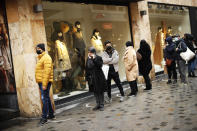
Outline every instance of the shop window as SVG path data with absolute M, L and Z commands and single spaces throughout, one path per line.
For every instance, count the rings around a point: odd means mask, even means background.
M 13 72 L 12 62 L 10 49 L 10 45 L 8 35 L 8 30 L 6 26 L 6 18 L 5 7 L 3 1 L 1 1 L 0 4 L 0 93 L 9 93 L 16 92 L 15 85 L 14 73 Z
M 149 2 L 148 6 L 149 10 L 149 15 L 151 32 L 152 42 L 153 44 L 152 49 L 155 66 L 155 70 L 156 72 L 163 71 L 165 66 L 164 58 L 163 54 L 163 50 L 165 46 L 165 41 L 166 37 L 178 34 L 183 37 L 184 34 L 187 33 L 191 33 L 190 22 L 189 15 L 189 11 L 187 7 L 177 6 L 166 5 L 160 4 L 150 4 Z
M 122 55 L 123 57 L 125 46 L 126 41 L 131 40 L 130 27 L 129 25 L 128 10 L 127 6 L 98 5 L 92 4 L 81 4 L 65 2 L 55 2 L 43 1 L 44 13 L 44 17 L 48 47 L 48 51 L 52 58 L 54 63 L 54 79 L 53 90 L 55 95 L 54 99 L 60 99 L 63 97 L 77 94 L 88 90 L 85 79 L 85 61 L 87 57 L 87 51 L 90 46 L 95 46 L 98 55 L 101 55 L 104 48 L 103 44 L 106 40 L 110 40 L 112 43 L 114 48 L 119 52 L 120 58 L 119 69 L 121 81 L 126 81 Z M 98 36 L 93 33 L 95 31 L 99 32 Z

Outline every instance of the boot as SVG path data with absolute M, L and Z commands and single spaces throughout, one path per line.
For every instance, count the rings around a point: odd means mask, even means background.
M 192 72 L 189 72 L 188 77 L 192 77 Z
M 191 74 L 192 77 L 196 77 L 194 70 Z

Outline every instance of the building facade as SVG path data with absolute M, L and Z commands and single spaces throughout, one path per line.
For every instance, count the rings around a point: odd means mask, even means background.
M 56 101 L 70 97 L 82 93 L 87 92 L 87 88 L 84 76 L 84 71 L 85 59 L 87 55 L 87 48 L 91 46 L 96 46 L 98 52 L 103 50 L 103 42 L 107 40 L 112 41 L 113 46 L 117 49 L 120 55 L 120 75 L 121 81 L 125 81 L 124 66 L 122 60 L 124 49 L 124 45 L 126 41 L 134 41 L 136 51 L 139 47 L 140 40 L 144 39 L 149 43 L 152 48 L 152 59 L 154 67 L 150 75 L 154 78 L 155 72 L 163 70 L 164 66 L 161 59 L 156 56 L 158 47 L 158 42 L 161 46 L 163 41 L 168 35 L 191 33 L 196 37 L 197 35 L 197 0 L 188 0 L 187 4 L 184 0 L 164 0 L 118 1 L 98 1 L 86 3 L 87 1 L 75 2 L 71 0 L 69 2 L 49 0 L 6 0 L 1 3 L 2 7 L 0 21 L 3 25 L 5 37 L 7 35 L 7 44 L 6 49 L 8 53 L 0 53 L 7 59 L 10 64 L 9 70 L 4 66 L 0 66 L 2 80 L 0 81 L 1 87 L 0 97 L 6 101 L 4 103 L 0 103 L 2 108 L 11 108 L 20 110 L 21 116 L 34 117 L 41 115 L 41 104 L 39 88 L 35 80 L 35 70 L 36 60 L 35 46 L 39 43 L 45 43 L 48 51 L 54 62 L 54 82 L 51 97 Z M 60 39 L 58 34 L 61 34 L 61 44 L 55 42 Z M 63 58 L 64 64 L 59 61 L 60 57 Z M 40 3 L 43 8 L 39 10 Z M 97 36 L 95 32 L 100 32 Z M 5 85 L 6 82 L 11 84 Z M 58 52 L 65 52 L 62 54 Z

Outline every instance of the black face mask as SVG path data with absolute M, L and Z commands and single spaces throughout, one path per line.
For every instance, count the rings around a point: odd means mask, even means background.
M 113 46 L 107 46 L 106 50 L 109 51 L 111 51 L 112 47 Z
M 37 55 L 42 54 L 41 50 L 36 50 L 36 53 L 39 54 Z

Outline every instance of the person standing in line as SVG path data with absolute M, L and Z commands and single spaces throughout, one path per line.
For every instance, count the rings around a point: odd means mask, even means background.
M 164 50 L 164 57 L 166 61 L 167 70 L 168 74 L 168 80 L 167 84 L 171 84 L 172 82 L 171 78 L 173 73 L 173 80 L 174 78 L 173 84 L 176 84 L 177 83 L 177 79 L 176 64 L 176 46 L 174 42 L 173 44 L 172 38 L 171 36 L 166 38 L 166 44 L 167 42 L 166 46 Z
M 102 55 L 103 63 L 109 65 L 108 77 L 107 81 L 108 91 L 107 90 L 108 94 L 108 98 L 109 98 L 108 102 L 110 103 L 112 102 L 111 93 L 111 80 L 113 79 L 118 87 L 121 95 L 120 100 L 120 102 L 124 101 L 124 93 L 119 76 L 118 70 L 119 66 L 118 64 L 119 60 L 119 55 L 117 51 L 113 48 L 111 42 L 109 41 L 107 41 L 103 44 L 105 45 L 105 49 Z
M 138 71 L 138 66 L 136 52 L 134 48 L 134 46 L 132 42 L 131 41 L 127 41 L 129 42 L 126 42 L 126 51 L 123 58 L 124 58 L 124 62 L 126 73 L 127 80 L 129 83 L 131 90 L 131 94 L 130 92 L 129 96 L 134 96 L 132 95 L 136 96 L 138 91 L 137 83 Z
M 137 52 L 138 55 L 138 52 L 141 57 L 142 58 L 138 59 L 139 71 L 139 73 L 143 75 L 146 85 L 146 88 L 143 90 L 151 90 L 152 88 L 151 80 L 150 79 L 149 74 L 152 68 L 151 55 L 151 49 L 149 45 L 145 40 L 141 40 L 140 45 L 140 47 Z
M 184 34 L 184 40 L 188 48 L 194 53 L 195 53 L 195 49 L 193 43 L 193 39 L 194 39 L 192 35 L 190 34 Z M 196 77 L 195 74 L 195 66 L 196 60 L 195 62 L 196 58 L 195 56 L 194 58 L 189 61 L 188 64 L 188 77 Z
M 42 117 L 39 123 L 41 125 L 45 124 L 47 121 L 47 119 L 55 119 L 54 113 L 51 102 L 49 95 L 50 90 L 52 82 L 53 82 L 53 65 L 51 57 L 45 52 L 45 45 L 43 43 L 36 45 L 36 52 L 38 55 L 38 61 L 36 65 L 35 75 L 36 81 L 38 84 L 41 92 L 41 96 L 43 104 L 42 113 Z
M 88 57 L 86 63 L 86 81 L 88 81 L 89 88 L 89 92 L 93 92 L 96 99 L 96 105 L 93 109 L 93 110 L 97 110 L 104 111 L 104 92 L 107 88 L 107 83 L 104 74 L 102 70 L 103 61 L 101 57 L 97 55 L 96 54 L 96 49 L 94 47 L 90 47 L 88 53 Z
M 179 37 L 181 36 L 180 35 L 176 35 L 175 37 L 174 35 L 174 40 L 176 44 L 177 61 L 177 63 L 180 75 L 181 80 L 181 84 L 182 83 L 186 85 L 187 84 L 186 77 L 186 61 L 181 58 L 180 53 L 185 52 L 187 51 L 187 47 L 183 39 Z

